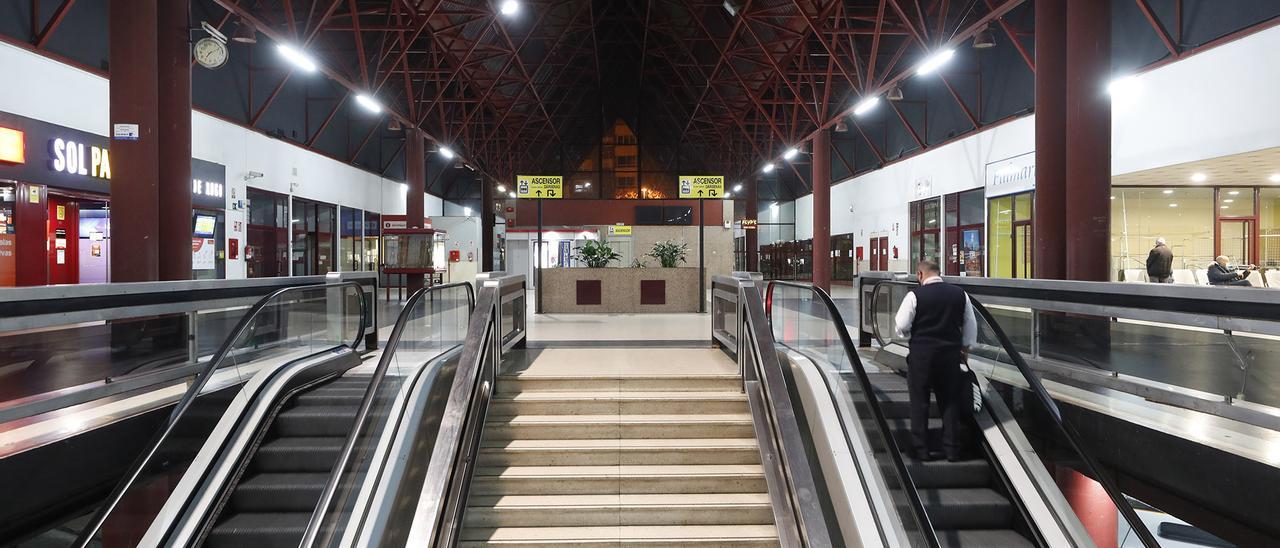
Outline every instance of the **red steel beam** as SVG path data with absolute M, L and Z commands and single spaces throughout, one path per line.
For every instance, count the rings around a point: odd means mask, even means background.
M 50 19 L 36 37 L 34 43 L 35 49 L 41 49 L 45 46 L 49 39 L 65 17 L 70 8 L 75 4 L 75 0 L 63 0 Z M 35 8 L 40 2 L 33 2 L 33 14 L 37 12 Z

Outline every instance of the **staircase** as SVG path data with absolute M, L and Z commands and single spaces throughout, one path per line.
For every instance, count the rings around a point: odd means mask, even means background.
M 491 407 L 464 517 L 461 545 L 556 546 L 593 545 L 698 546 L 735 547 L 779 546 L 749 409 L 737 375 L 635 376 L 550 376 L 526 374 L 501 377 Z
M 981 547 L 986 548 L 1031 548 L 1035 545 L 1028 539 L 1029 529 L 1001 483 L 981 447 L 977 446 L 969 450 L 973 455 L 966 460 L 951 462 L 941 459 L 925 462 L 918 461 L 908 454 L 903 454 L 908 471 L 916 486 L 927 515 L 943 548 Z M 910 401 L 905 377 L 892 373 L 870 373 L 869 377 L 879 404 L 899 448 L 905 452 L 911 449 L 910 423 Z M 935 450 L 941 450 L 942 422 L 937 405 L 931 405 L 929 423 L 930 446 Z M 870 429 L 874 423 L 865 421 Z

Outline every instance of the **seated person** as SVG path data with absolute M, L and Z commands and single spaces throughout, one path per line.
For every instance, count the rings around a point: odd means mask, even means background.
M 1231 286 L 1252 287 L 1252 284 L 1246 279 L 1247 275 L 1247 271 L 1241 271 L 1234 267 L 1229 267 L 1229 257 L 1220 255 L 1215 258 L 1215 263 L 1210 265 L 1207 271 L 1207 275 L 1210 285 L 1222 285 Z

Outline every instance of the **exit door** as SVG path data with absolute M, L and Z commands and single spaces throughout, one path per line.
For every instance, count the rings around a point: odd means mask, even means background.
M 888 271 L 889 251 L 888 237 L 870 238 L 869 252 L 870 250 L 869 269 L 875 271 Z

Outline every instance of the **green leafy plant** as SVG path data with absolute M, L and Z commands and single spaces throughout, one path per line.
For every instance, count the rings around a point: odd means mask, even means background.
M 664 268 L 670 268 L 675 267 L 680 263 L 686 262 L 686 256 L 688 252 L 688 245 L 684 242 L 677 242 L 673 240 L 668 240 L 655 243 L 651 251 L 645 255 L 656 258 Z
M 596 240 L 586 240 L 584 244 L 579 248 L 578 253 L 573 257 L 577 260 L 585 263 L 590 268 L 600 268 L 607 267 L 609 262 L 621 259 L 621 255 L 616 252 L 608 245 Z
M 633 259 L 633 261 L 631 265 L 631 268 L 646 268 L 647 264 L 643 262 L 638 259 Z

